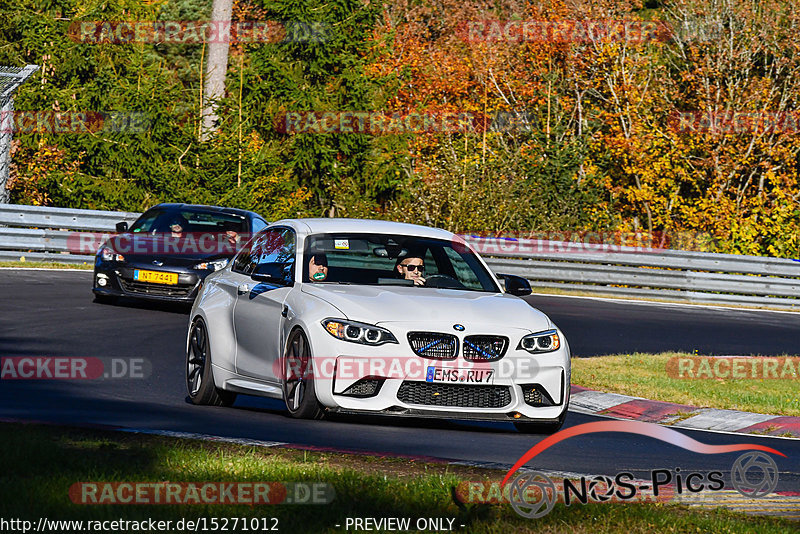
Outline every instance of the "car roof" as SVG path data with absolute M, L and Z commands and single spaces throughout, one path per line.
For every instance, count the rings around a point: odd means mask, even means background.
M 263 217 L 254 212 L 242 209 L 216 206 L 179 203 L 161 203 L 150 208 L 173 209 L 189 209 L 201 211 L 222 213 L 243 216 L 245 217 L 249 215 L 264 219 Z
M 451 240 L 454 234 L 446 230 L 413 224 L 381 220 L 346 218 L 301 218 L 297 219 L 283 219 L 272 224 L 286 224 L 295 223 L 292 225 L 299 229 L 304 226 L 307 234 L 330 233 L 367 233 L 386 234 L 407 235 L 440 239 Z

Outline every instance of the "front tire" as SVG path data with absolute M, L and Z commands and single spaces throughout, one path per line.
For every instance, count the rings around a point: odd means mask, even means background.
M 298 328 L 291 333 L 287 346 L 286 355 L 284 359 L 283 396 L 290 416 L 301 419 L 320 419 L 324 416 L 324 412 L 316 396 L 313 375 L 310 348 L 306 337 L 302 330 Z
M 237 394 L 219 389 L 215 385 L 212 371 L 210 347 L 207 329 L 203 320 L 199 318 L 192 323 L 187 346 L 186 365 L 186 384 L 191 402 L 196 405 L 229 406 L 233 404 Z

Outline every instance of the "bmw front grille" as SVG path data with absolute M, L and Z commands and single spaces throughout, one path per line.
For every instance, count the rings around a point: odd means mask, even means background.
M 501 336 L 479 335 L 473 335 L 465 338 L 463 342 L 463 358 L 468 361 L 487 362 L 496 361 L 500 359 L 504 356 L 509 344 L 508 338 Z
M 432 332 L 409 332 L 407 336 L 409 342 L 415 354 L 425 358 L 440 360 L 451 360 L 456 358 L 458 351 L 458 338 L 452 334 Z

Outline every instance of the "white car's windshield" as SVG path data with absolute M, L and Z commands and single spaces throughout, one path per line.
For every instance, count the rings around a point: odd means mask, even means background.
M 340 283 L 364 285 L 405 285 L 409 286 L 494 292 L 500 291 L 493 279 L 475 255 L 465 246 L 459 242 L 410 236 L 344 233 L 340 234 L 318 234 L 307 237 L 303 260 L 303 281 L 317 283 Z

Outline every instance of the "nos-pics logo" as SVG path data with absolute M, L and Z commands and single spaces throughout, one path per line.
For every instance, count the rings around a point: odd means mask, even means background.
M 704 474 L 657 469 L 651 471 L 650 481 L 633 483 L 633 474 L 620 472 L 616 477 L 582 477 L 579 482 L 563 478 L 558 485 L 545 474 L 535 471 L 521 473 L 511 481 L 508 495 L 512 506 L 519 515 L 528 518 L 540 518 L 549 513 L 561 496 L 566 506 L 576 500 L 584 504 L 590 502 L 606 502 L 613 499 L 623 502 L 636 498 L 638 491 L 652 489 L 653 495 L 658 496 L 663 487 L 675 482 L 670 491 L 695 493 L 703 490 L 718 491 L 725 487 L 721 472 L 715 471 Z M 508 472 L 502 483 L 506 484 L 515 472 L 532 458 L 556 443 L 577 435 L 600 432 L 624 432 L 650 436 L 691 451 L 703 454 L 718 454 L 746 450 L 732 464 L 730 479 L 731 485 L 742 495 L 748 498 L 759 498 L 767 496 L 776 489 L 778 482 L 778 467 L 773 459 L 762 451 L 786 457 L 776 449 L 754 444 L 720 445 L 706 445 L 674 430 L 648 423 L 629 421 L 615 421 L 582 424 L 562 431 L 547 438 L 529 450 Z

